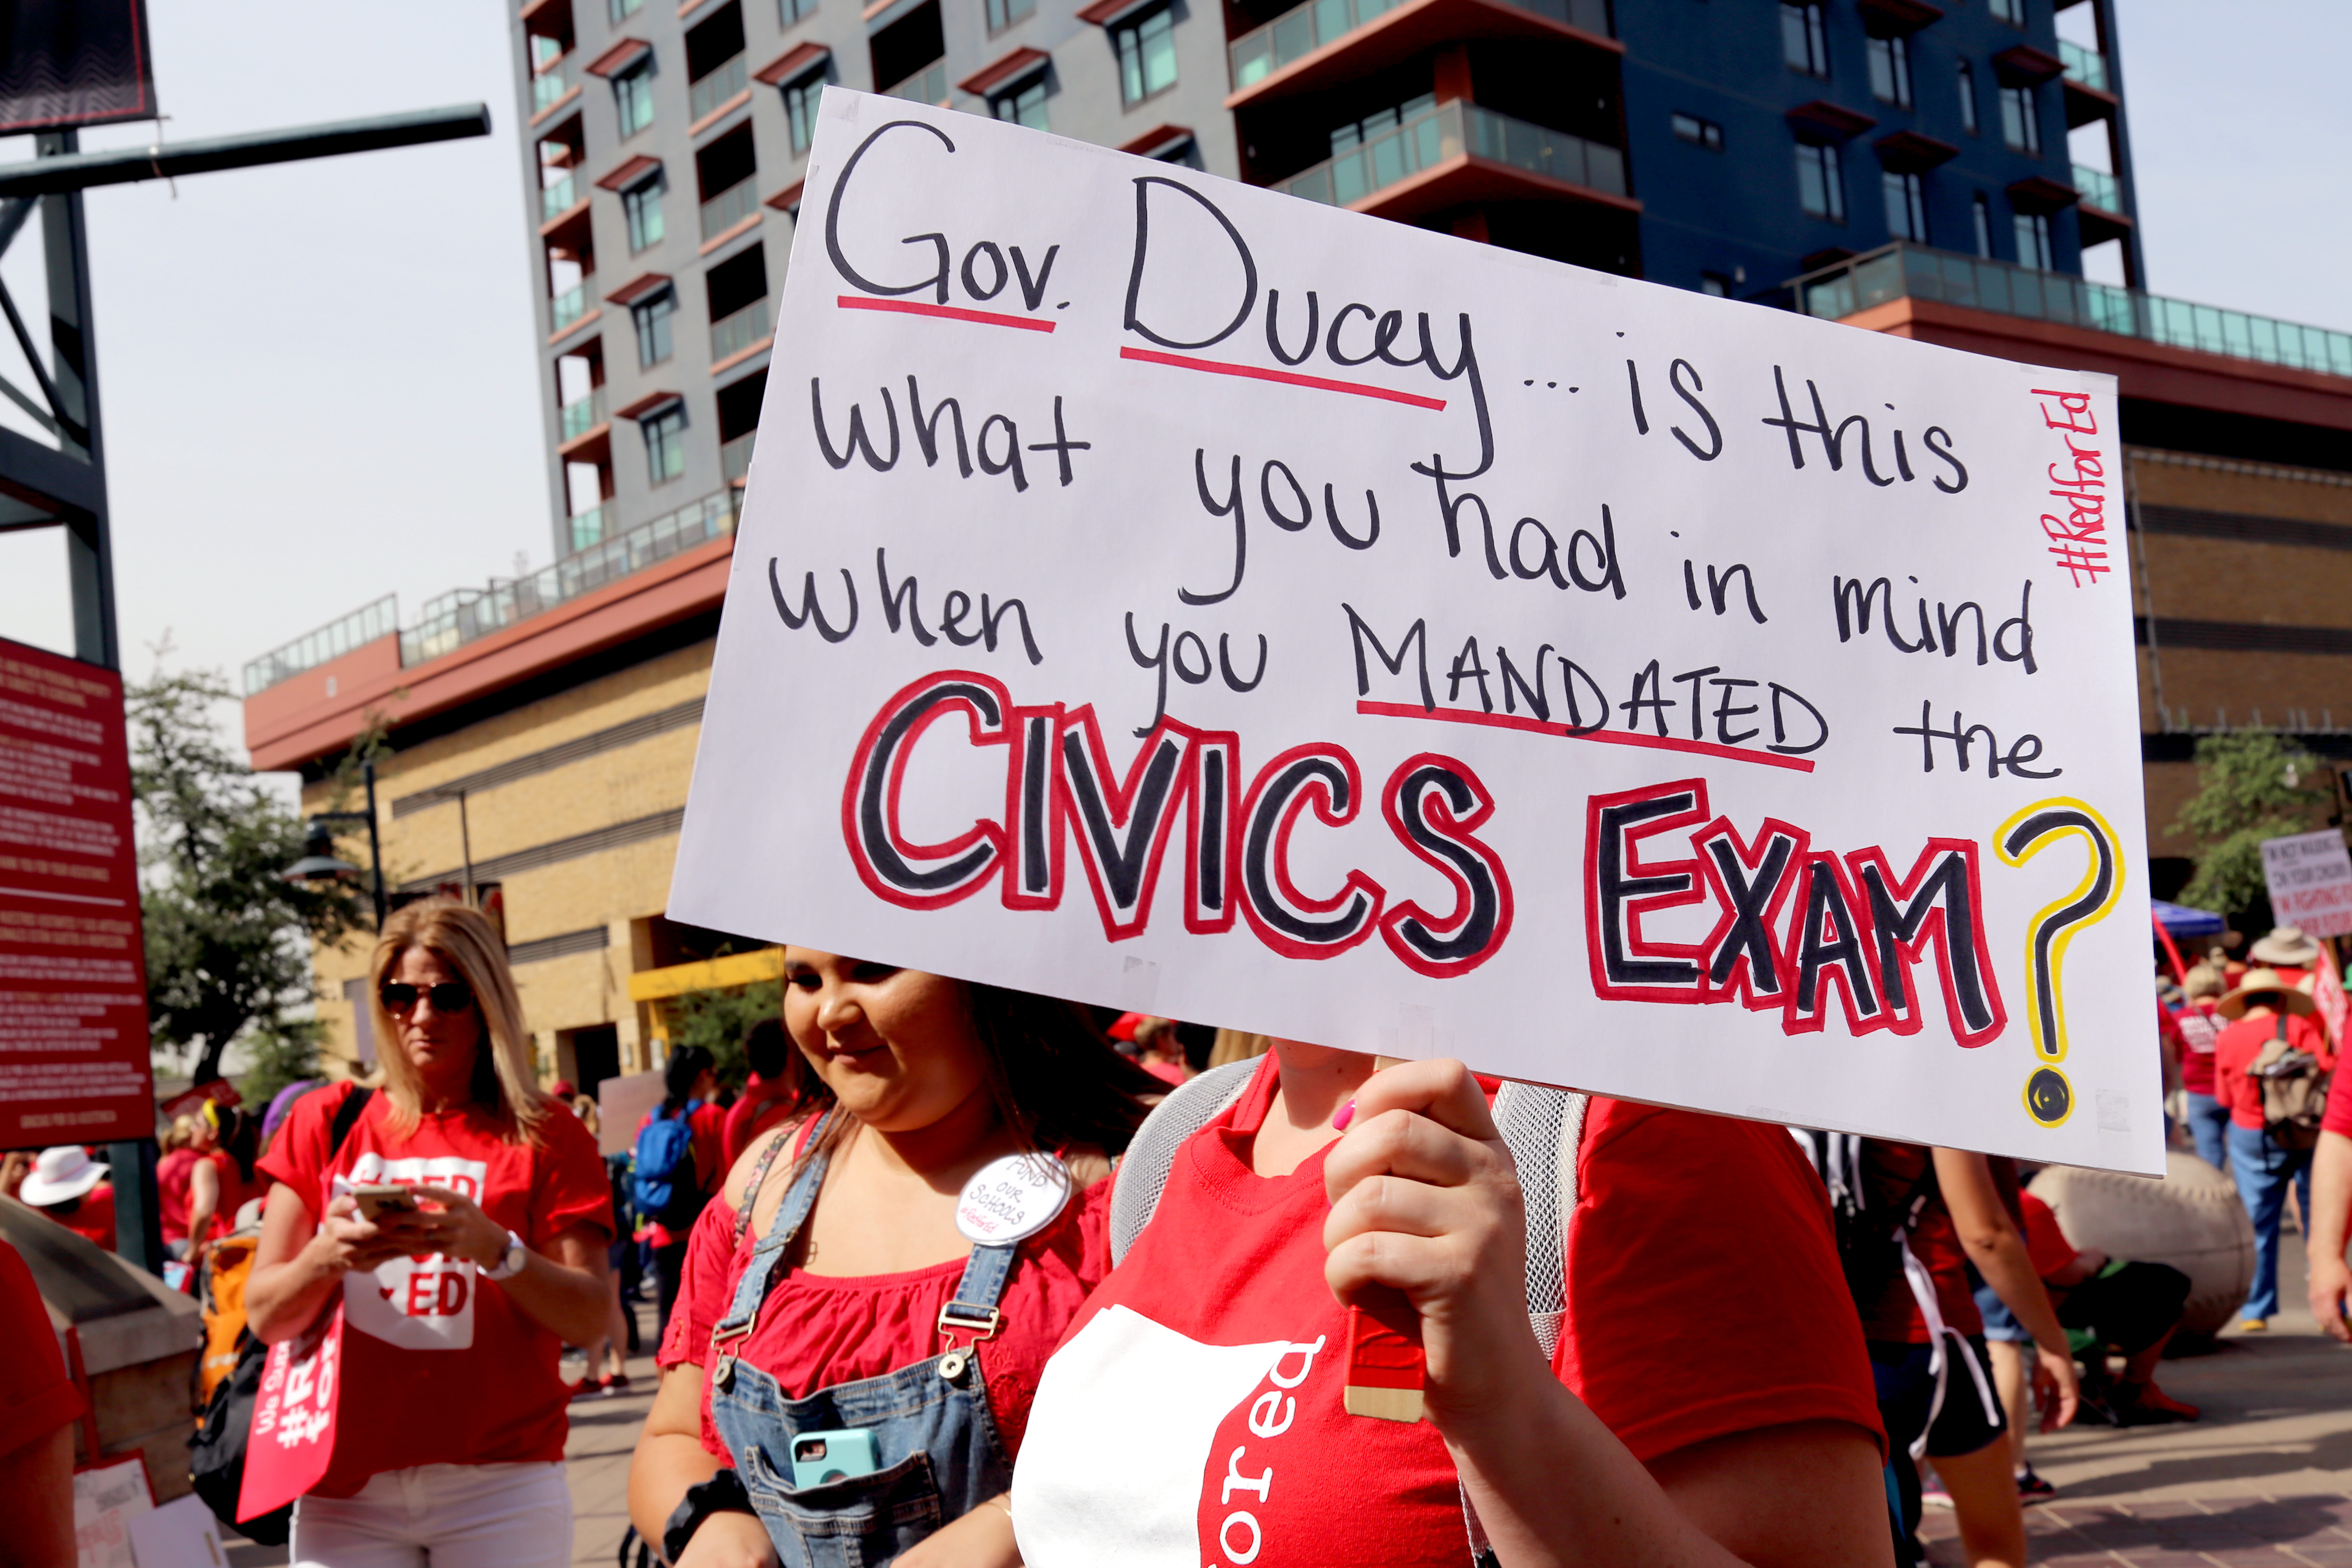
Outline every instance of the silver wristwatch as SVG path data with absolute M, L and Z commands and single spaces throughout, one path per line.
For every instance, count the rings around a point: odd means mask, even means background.
M 483 1277 L 491 1280 L 501 1281 L 510 1279 L 524 1269 L 529 1255 L 529 1249 L 521 1237 L 509 1229 L 506 1247 L 496 1267 L 483 1269 Z

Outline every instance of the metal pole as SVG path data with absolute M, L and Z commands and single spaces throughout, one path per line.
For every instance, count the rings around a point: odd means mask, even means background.
M 383 868 L 377 813 L 375 765 L 373 758 L 363 761 L 373 877 L 373 898 L 377 934 L 381 937 L 387 911 L 387 897 Z
M 461 841 L 463 889 L 467 907 L 478 908 L 470 850 L 470 837 L 467 817 L 467 792 L 460 790 L 457 794 L 461 821 Z
M 474 104 L 184 142 L 170 146 L 79 153 L 71 132 L 60 132 L 66 156 L 47 155 L 33 163 L 0 165 L 0 197 L 60 195 L 99 185 L 128 183 L 487 135 L 491 128 L 487 105 Z

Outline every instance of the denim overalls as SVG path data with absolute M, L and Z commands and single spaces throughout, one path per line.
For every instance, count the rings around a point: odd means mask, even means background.
M 814 1206 L 828 1163 L 823 1155 L 809 1161 L 784 1197 L 771 1230 L 757 1244 L 728 1313 L 714 1328 L 709 1370 L 712 1419 L 785 1568 L 854 1568 L 887 1563 L 949 1521 L 1008 1490 L 1012 1472 L 991 1412 L 976 1347 L 995 1335 L 1001 1321 L 996 1308 L 1016 1256 L 1016 1245 L 975 1245 L 950 1302 L 938 1320 L 946 1352 L 883 1375 L 835 1385 L 799 1399 L 786 1398 L 772 1376 L 734 1355 L 733 1345 L 750 1332 L 783 1266 L 783 1256 Z M 871 1430 L 879 1468 L 875 1473 L 803 1489 L 793 1486 L 791 1448 L 799 1434 L 852 1428 Z

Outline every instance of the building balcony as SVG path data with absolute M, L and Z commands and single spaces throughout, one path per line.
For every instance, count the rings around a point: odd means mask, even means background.
M 532 78 L 532 108 L 534 115 L 545 112 L 563 98 L 576 84 L 577 76 L 572 57 L 566 55 L 556 58 Z
M 583 546 L 553 564 L 521 579 L 493 580 L 487 588 L 458 589 L 426 602 L 417 626 L 399 632 L 402 667 L 422 664 L 701 543 L 734 532 L 737 492 L 730 487 L 615 536 L 608 536 L 614 507 L 611 501 L 571 520 L 573 542 Z
M 2059 56 L 2063 64 L 2064 79 L 2104 92 L 2112 91 L 2105 60 L 2102 53 L 2062 38 L 2059 42 Z
M 579 321 L 588 313 L 587 291 L 584 281 L 555 295 L 551 302 L 552 331 L 560 333 Z
M 2116 175 L 2076 163 L 2073 167 L 2073 183 L 2084 205 L 2100 208 L 2108 213 L 2119 216 L 2126 214 L 2120 181 Z
M 311 668 L 326 664 L 362 646 L 397 630 L 397 597 L 389 595 L 317 630 L 247 663 L 242 671 L 244 692 L 248 697 Z
M 1797 310 L 1834 321 L 1906 297 L 2121 336 L 2159 345 L 2340 377 L 2352 377 L 2352 334 L 2151 295 L 2142 291 L 1899 242 L 1791 281 Z
M 739 53 L 711 72 L 689 85 L 689 121 L 697 127 L 733 99 L 748 90 L 748 55 Z
M 752 430 L 722 443 L 719 449 L 722 474 L 730 485 L 740 486 L 747 480 L 757 432 Z
M 572 173 L 568 172 L 553 184 L 543 186 L 541 193 L 541 219 L 542 224 L 552 223 L 572 210 L 581 200 L 577 182 Z
M 1234 90 L 1226 101 L 1229 110 L 1360 78 L 1442 43 L 1489 37 L 1566 38 L 1619 48 L 1611 38 L 1606 0 L 1307 0 L 1284 15 L 1231 42 L 1228 49 Z
M 560 445 L 570 447 L 612 423 L 612 415 L 604 411 L 604 388 L 596 388 L 583 397 L 575 397 L 555 412 L 555 421 Z
M 764 297 L 711 323 L 711 356 L 714 366 L 744 354 L 771 337 L 769 301 Z
M 1272 185 L 1286 195 L 1405 221 L 1439 209 L 1486 199 L 1596 199 L 1628 211 L 1640 209 L 1627 195 L 1623 152 L 1456 100 L 1436 106 L 1348 152 Z
M 757 211 L 756 179 L 747 177 L 700 205 L 699 226 L 701 237 L 706 243 L 724 234 Z
M 946 60 L 941 58 L 897 84 L 884 89 L 882 94 L 911 101 L 944 106 L 949 100 L 949 84 Z

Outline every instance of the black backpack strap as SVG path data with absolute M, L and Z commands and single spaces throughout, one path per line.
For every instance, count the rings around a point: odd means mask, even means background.
M 353 1089 L 338 1109 L 331 1124 L 330 1161 L 338 1153 L 375 1092 L 371 1088 L 361 1086 Z

